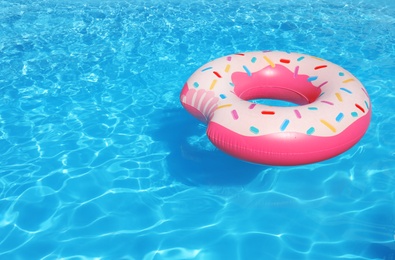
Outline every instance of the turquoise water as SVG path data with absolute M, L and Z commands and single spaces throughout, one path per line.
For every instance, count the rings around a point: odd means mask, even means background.
M 284 1 L 143 1 L 124 1 L 0 0 L 0 259 L 134 259 L 138 260 L 195 259 L 395 259 L 395 119 L 394 112 L 395 94 L 395 3 L 391 0 L 325 1 L 290 0 Z M 363 139 L 353 148 L 340 156 L 316 164 L 294 167 L 273 167 L 249 164 L 227 156 L 212 146 L 205 136 L 205 127 L 189 115 L 179 104 L 179 92 L 187 78 L 198 68 L 212 59 L 232 53 L 268 49 L 307 53 L 336 63 L 353 73 L 364 84 L 372 99 L 373 115 L 371 125 Z

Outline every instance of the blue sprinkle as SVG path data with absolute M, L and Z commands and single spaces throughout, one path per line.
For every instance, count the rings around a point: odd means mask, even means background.
M 315 131 L 314 127 L 311 127 L 307 130 L 306 134 L 309 135 L 313 134 Z
M 233 87 L 234 87 L 234 83 L 232 82 L 230 82 L 229 85 Z
M 344 118 L 344 114 L 343 113 L 339 113 L 336 118 L 336 121 L 339 122 Z
M 306 80 L 309 82 L 316 80 L 318 77 L 319 76 L 313 76 L 311 77 L 310 77 Z
M 308 110 L 318 110 L 318 108 L 316 107 L 308 107 Z
M 367 101 L 365 101 L 365 105 L 367 109 L 369 109 L 369 105 Z
M 213 69 L 211 68 L 213 67 L 208 67 L 204 69 L 203 68 L 202 72 L 209 70 Z
M 199 87 L 199 83 L 198 82 L 194 82 L 193 86 L 196 88 Z
M 255 63 L 257 59 L 256 57 L 253 57 L 251 60 L 252 63 Z
M 285 119 L 280 128 L 281 131 L 284 131 L 287 127 L 290 121 L 287 119 Z
M 297 61 L 300 61 L 304 59 L 306 57 L 302 56 L 298 58 Z
M 245 70 L 249 77 L 250 75 L 251 77 L 251 73 L 248 68 L 244 65 L 243 66 L 244 71 Z
M 353 93 L 349 90 L 345 88 L 340 88 L 341 90 L 350 94 L 351 94 Z
M 343 72 L 339 72 L 339 76 L 344 76 L 345 74 Z
M 253 126 L 251 126 L 250 129 L 251 132 L 255 134 L 258 134 L 259 133 L 259 129 Z
M 224 94 L 220 94 L 220 98 L 223 99 L 227 98 L 226 97 L 226 95 Z
M 358 113 L 356 112 L 352 112 L 351 115 L 353 117 L 358 117 Z

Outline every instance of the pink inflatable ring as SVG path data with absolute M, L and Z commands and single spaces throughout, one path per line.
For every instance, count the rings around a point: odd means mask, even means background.
M 318 162 L 341 154 L 357 143 L 363 136 L 369 126 L 371 115 L 370 99 L 363 85 L 349 72 L 337 65 L 322 59 L 303 54 L 271 51 L 242 53 L 226 56 L 212 61 L 198 69 L 188 80 L 184 86 L 180 95 L 181 103 L 188 112 L 203 122 L 208 124 L 207 135 L 211 142 L 221 150 L 240 159 L 255 163 L 273 165 L 297 165 Z M 254 103 L 248 100 L 265 98 L 282 100 L 294 103 L 299 106 L 280 107 Z

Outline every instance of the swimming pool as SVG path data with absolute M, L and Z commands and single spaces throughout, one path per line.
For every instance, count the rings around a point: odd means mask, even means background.
M 363 1 L 323 1 L 315 3 L 306 0 L 270 1 L 173 1 L 169 0 L 129 1 L 111 1 L 81 0 L 70 2 L 58 0 L 0 0 L 0 207 L 0 259 L 311 259 L 395 259 L 395 145 L 393 104 L 395 100 L 395 4 L 389 0 Z M 232 53 L 268 49 L 307 53 L 333 62 L 350 71 L 364 84 L 372 99 L 373 117 L 367 133 L 357 145 L 342 155 L 323 162 L 297 167 L 272 167 L 246 163 L 230 157 L 215 149 L 205 136 L 205 127 L 183 110 L 179 102 L 179 92 L 187 78 L 199 67 L 212 59 Z

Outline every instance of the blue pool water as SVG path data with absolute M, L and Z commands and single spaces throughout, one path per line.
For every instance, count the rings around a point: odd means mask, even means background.
M 158 0 L 139 1 L 119 0 L 110 1 L 88 0 L 67 1 L 61 0 L 0 0 L 0 259 L 132 259 L 141 260 L 184 259 L 395 259 L 395 94 L 395 2 L 391 0 L 338 0 L 211 1 L 197 0 L 186 1 Z M 179 102 L 179 92 L 187 79 L 196 69 L 210 60 L 230 53 L 268 49 L 307 53 L 336 63 L 353 73 L 364 84 L 372 99 L 373 115 L 371 125 L 363 139 L 349 151 L 328 161 L 297 167 L 273 167 L 246 163 L 225 155 L 212 146 L 205 136 L 205 127 L 183 110 Z

